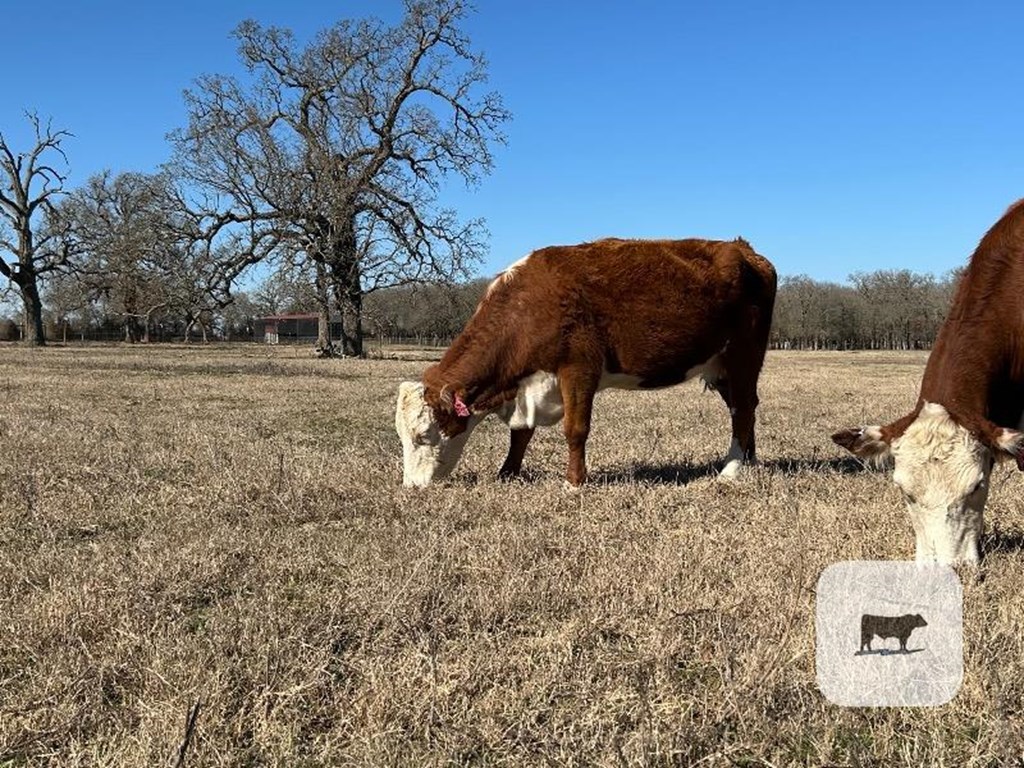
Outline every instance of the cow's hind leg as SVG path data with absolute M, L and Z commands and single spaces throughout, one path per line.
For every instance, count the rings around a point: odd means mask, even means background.
M 731 390 L 731 383 L 723 371 L 722 377 L 714 381 L 706 381 L 707 386 L 715 390 L 722 398 L 732 417 L 732 436 L 729 448 L 720 477 L 731 478 L 735 476 L 743 457 L 737 437 L 736 412 Z
M 721 477 L 727 479 L 735 478 L 742 463 L 752 463 L 756 461 L 755 412 L 759 403 L 757 384 L 764 358 L 767 338 L 765 331 L 761 326 L 759 310 L 751 307 L 749 336 L 739 335 L 731 341 L 723 353 L 724 380 L 716 385 L 730 411 L 732 432 L 732 438 Z
M 593 402 L 597 389 L 598 378 L 587 367 L 567 366 L 557 373 L 564 407 L 563 427 L 569 450 L 569 458 L 566 481 L 569 485 L 575 487 L 581 486 L 587 477 L 585 447 L 590 428 Z
M 729 410 L 731 418 L 731 442 L 720 477 L 730 479 L 735 477 L 743 463 L 756 461 L 756 450 L 754 430 L 755 412 L 758 402 L 756 387 L 756 374 L 752 382 L 748 372 L 734 368 L 726 371 L 726 376 L 712 385 L 720 395 Z
M 499 479 L 511 479 L 520 475 L 524 455 L 535 430 L 531 428 L 513 429 L 510 434 L 510 446 L 508 454 L 499 472 Z

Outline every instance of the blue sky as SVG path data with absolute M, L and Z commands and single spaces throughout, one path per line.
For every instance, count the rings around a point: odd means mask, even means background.
M 1024 192 L 1024 95 L 1019 76 L 1024 3 L 883 2 L 646 2 L 481 0 L 466 30 L 490 61 L 491 82 L 514 114 L 493 173 L 476 189 L 451 188 L 443 200 L 468 217 L 484 216 L 491 234 L 491 250 L 481 272 L 487 275 L 535 248 L 608 236 L 746 238 L 784 273 L 841 281 L 852 271 L 896 267 L 940 273 L 964 262 L 985 230 Z M 47 4 L 14 3 L 4 9 L 6 72 L 0 91 L 0 129 L 15 140 L 24 133 L 23 108 L 35 109 L 76 134 L 67 144 L 75 184 L 101 169 L 149 171 L 168 157 L 165 133 L 185 122 L 180 92 L 201 72 L 239 73 L 230 31 L 243 17 L 293 28 L 301 38 L 342 17 L 377 15 L 393 21 L 401 14 L 398 0 L 338 2 L 77 2 L 54 0 Z

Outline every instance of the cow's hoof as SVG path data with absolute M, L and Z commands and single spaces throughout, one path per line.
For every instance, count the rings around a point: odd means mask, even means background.
M 723 468 L 718 475 L 718 479 L 730 481 L 737 479 L 741 476 L 745 467 L 755 466 L 756 460 L 751 459 L 733 458 L 727 458 Z
M 564 492 L 573 494 L 577 494 L 581 493 L 582 489 L 582 485 L 576 485 L 572 484 L 569 480 L 563 480 L 562 488 Z
M 740 475 L 740 464 L 731 462 L 718 474 L 717 479 L 724 482 L 732 482 L 737 480 Z

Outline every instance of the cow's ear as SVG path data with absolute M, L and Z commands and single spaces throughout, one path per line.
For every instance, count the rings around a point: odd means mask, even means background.
M 460 385 L 443 385 L 439 391 L 437 399 L 437 406 L 443 413 L 464 418 L 470 416 L 470 411 L 464 401 L 464 388 Z
M 860 458 L 877 462 L 882 462 L 888 457 L 890 450 L 890 444 L 882 427 L 875 425 L 846 429 L 835 433 L 830 437 L 834 442 Z
M 1015 430 L 1004 428 L 996 428 L 990 445 L 995 451 L 998 458 L 1014 458 L 1020 471 L 1024 471 L 1024 433 Z
M 455 390 L 449 385 L 445 385 L 440 388 L 438 395 L 438 405 L 443 411 L 450 413 L 454 411 Z

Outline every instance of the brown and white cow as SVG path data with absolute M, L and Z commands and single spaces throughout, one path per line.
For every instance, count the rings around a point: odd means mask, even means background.
M 774 267 L 744 241 L 604 239 L 596 242 L 540 249 L 513 265 L 494 280 L 470 321 L 439 363 L 425 370 L 422 381 L 401 383 L 395 424 L 404 447 L 404 486 L 424 486 L 451 473 L 472 430 L 488 414 L 495 413 L 511 427 L 511 446 L 499 476 L 516 476 L 535 428 L 563 421 L 569 449 L 567 483 L 578 487 L 586 478 L 585 448 L 595 393 L 605 388 L 643 389 L 665 387 L 699 376 L 722 396 L 731 413 L 733 438 L 722 474 L 731 478 L 743 460 L 755 459 L 754 425 L 758 378 L 766 349 L 776 289 Z
M 877 459 L 895 458 L 894 481 L 902 490 L 916 534 L 916 559 L 922 561 L 978 563 L 978 541 L 983 531 L 983 509 L 988 496 L 990 475 L 995 459 L 1015 457 L 1019 468 L 1024 469 L 1022 413 L 1024 409 L 1024 200 L 1018 202 L 982 237 L 956 290 L 951 309 L 928 360 L 915 409 L 888 425 L 843 430 L 831 436 L 834 441 L 860 457 Z

